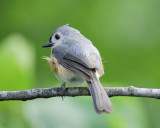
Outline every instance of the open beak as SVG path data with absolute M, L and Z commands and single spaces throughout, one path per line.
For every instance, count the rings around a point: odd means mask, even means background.
M 52 47 L 54 45 L 52 44 L 54 43 L 48 42 L 42 46 L 43 48 L 48 47 Z

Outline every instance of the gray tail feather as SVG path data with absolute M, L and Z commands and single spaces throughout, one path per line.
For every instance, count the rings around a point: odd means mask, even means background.
M 110 113 L 113 111 L 113 106 L 109 98 L 101 84 L 99 80 L 96 76 L 94 72 L 94 74 L 91 82 L 87 81 L 88 86 L 92 97 L 94 106 L 96 113 L 100 114 L 105 112 L 109 114 Z

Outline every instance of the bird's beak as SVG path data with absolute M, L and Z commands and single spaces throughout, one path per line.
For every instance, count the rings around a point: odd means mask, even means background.
M 48 42 L 42 46 L 43 48 L 48 47 L 52 47 L 54 44 L 50 42 Z

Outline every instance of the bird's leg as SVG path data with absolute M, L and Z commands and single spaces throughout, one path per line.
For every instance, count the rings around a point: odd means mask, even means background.
M 65 91 L 66 87 L 65 83 L 66 85 L 65 81 L 63 84 L 62 82 L 61 89 L 63 91 Z
M 61 87 L 62 93 L 63 95 L 66 89 L 66 84 L 65 86 L 66 83 L 64 83 L 66 82 L 62 83 Z M 60 96 L 62 97 L 62 101 L 64 96 Z

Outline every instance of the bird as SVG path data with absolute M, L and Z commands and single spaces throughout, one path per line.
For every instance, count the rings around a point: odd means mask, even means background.
M 87 83 L 89 89 L 92 97 L 94 109 L 97 114 L 105 113 L 110 114 L 113 110 L 113 106 L 99 79 L 104 73 L 104 70 L 101 57 L 99 52 L 97 48 L 93 45 L 91 41 L 81 34 L 80 31 L 66 24 L 56 29 L 51 35 L 49 39 L 49 42 L 45 44 L 41 47 L 44 47 L 42 48 L 51 47 L 51 56 L 49 57 L 44 57 L 45 60 L 47 60 L 56 77 L 61 81 L 63 82 L 61 86 L 61 87 L 65 88 L 67 82 L 68 83 L 77 86 L 83 85 Z

